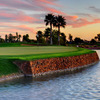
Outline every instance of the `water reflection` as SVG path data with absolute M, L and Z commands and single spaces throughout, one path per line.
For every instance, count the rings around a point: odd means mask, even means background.
M 90 100 L 100 100 L 100 61 L 99 63 L 93 66 L 80 71 L 77 73 L 70 74 L 58 75 L 51 76 L 40 78 L 38 78 L 34 79 L 30 77 L 31 78 L 22 78 L 7 82 L 4 82 L 0 83 L 0 100 Z M 100 54 L 100 51 L 97 52 Z

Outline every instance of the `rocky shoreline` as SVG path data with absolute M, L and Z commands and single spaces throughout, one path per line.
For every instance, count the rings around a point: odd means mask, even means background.
M 13 73 L 13 74 L 0 77 L 0 82 L 4 81 L 8 81 L 14 79 L 15 79 L 26 76 L 31 76 L 35 78 L 38 77 L 46 76 L 50 75 L 57 74 L 71 73 L 76 71 L 77 72 L 78 70 L 86 68 L 95 64 L 99 62 L 99 58 L 96 52 L 94 53 L 81 55 L 77 56 L 67 57 L 55 58 L 43 59 L 32 61 L 15 61 L 14 64 L 15 64 L 19 67 L 21 72 L 19 73 Z
M 42 77 L 52 75 L 56 75 L 69 74 L 76 72 L 80 72 L 79 71 L 88 67 L 90 67 L 98 63 L 99 62 L 97 62 L 90 64 L 86 65 L 73 68 L 70 68 L 61 70 L 51 71 L 37 74 L 29 75 L 27 76 L 32 76 L 34 78 Z
M 9 81 L 10 80 L 17 79 L 25 76 L 23 75 L 25 74 L 19 73 L 12 73 L 14 74 L 4 75 L 0 77 L 0 82 Z
M 82 67 L 82 66 L 86 66 L 91 65 L 99 61 L 99 58 L 96 52 L 88 54 L 87 54 L 76 56 L 68 57 L 54 58 L 42 59 L 31 61 L 16 61 L 14 62 L 20 69 L 25 76 L 36 76 L 41 75 L 45 73 L 49 73 L 57 71 L 68 70 L 72 71 Z

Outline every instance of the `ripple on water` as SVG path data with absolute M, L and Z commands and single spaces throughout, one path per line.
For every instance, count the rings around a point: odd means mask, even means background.
M 0 100 L 100 100 L 100 61 L 99 63 L 80 72 L 72 74 L 60 76 L 59 77 L 55 77 L 55 76 L 50 78 L 50 77 L 42 79 L 36 79 L 34 80 L 30 78 L 31 79 L 23 78 L 17 79 L 12 81 L 1 83 L 0 84 Z M 98 52 L 100 52 L 99 50 Z

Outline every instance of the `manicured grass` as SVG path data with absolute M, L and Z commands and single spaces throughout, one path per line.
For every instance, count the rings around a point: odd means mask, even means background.
M 73 56 L 85 54 L 94 52 L 96 51 L 92 51 L 87 49 L 72 47 L 58 46 L 36 46 L 32 47 L 1 47 L 0 50 L 0 76 L 9 74 L 18 72 L 18 68 L 13 64 L 13 61 L 18 60 L 28 60 L 43 59 L 57 57 L 64 57 Z
M 0 47 L 27 47 L 29 46 L 24 46 L 20 44 L 38 44 L 36 43 L 30 43 L 24 42 L 21 42 L 17 43 L 0 43 Z
M 58 46 L 35 46 L 31 47 L 4 47 L 0 48 L 0 56 L 3 55 L 13 55 L 11 56 L 15 55 L 19 56 L 17 55 L 30 55 L 33 54 L 31 55 L 36 54 L 45 54 L 52 53 L 56 53 L 71 52 L 79 50 L 78 49 L 74 47 L 70 47 Z
M 17 47 L 21 46 L 21 43 L 0 43 L 0 47 Z
M 13 64 L 12 61 L 14 60 L 4 59 L 0 59 L 0 76 L 5 75 L 9 75 L 10 74 L 19 72 L 19 71 L 18 67 Z

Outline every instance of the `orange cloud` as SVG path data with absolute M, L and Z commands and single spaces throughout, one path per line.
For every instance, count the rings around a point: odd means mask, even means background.
M 15 13 L 11 13 L 3 12 L 1 10 L 0 15 L 0 19 L 2 20 L 13 21 L 17 21 L 28 22 L 32 23 L 33 22 L 38 21 L 40 20 L 33 17 L 29 16 L 22 12 Z
M 23 13 L 21 12 L 17 14 L 20 16 L 15 17 L 15 20 L 28 22 L 32 23 L 33 22 L 38 21 L 40 20 L 33 17 L 26 15 Z
M 60 11 L 56 9 L 50 8 L 45 8 L 50 12 L 60 14 L 65 15 L 65 13 Z
M 34 29 L 25 25 L 18 25 L 20 26 L 15 26 L 16 28 L 23 31 L 36 32 Z
M 56 6 L 58 5 L 54 3 L 54 2 L 46 0 L 39 0 L 37 1 L 41 2 L 52 5 L 56 5 Z
M 0 29 L 1 32 L 11 32 L 9 33 L 16 32 L 27 32 L 34 33 L 32 32 L 36 33 L 35 29 L 33 29 L 33 28 L 26 25 L 18 25 L 18 26 L 5 23 L 6 24 L 2 23 L 4 24 L 0 25 L 0 28 L 2 26 L 4 28 Z
M 89 25 L 93 24 L 100 23 L 100 19 L 94 19 L 91 21 L 87 21 L 89 20 L 82 18 L 78 18 L 80 19 L 77 19 L 74 21 L 68 23 L 67 25 L 74 27 L 72 28 L 77 28 Z
M 100 19 L 92 18 L 91 19 L 93 20 L 89 21 L 88 19 L 84 18 L 79 18 L 79 16 L 72 16 L 67 14 L 62 11 L 58 10 L 57 9 L 58 6 L 56 2 L 53 2 L 57 0 L 5 0 L 7 1 L 3 0 L 0 0 L 0 4 L 4 9 L 4 7 L 9 9 L 4 11 L 0 10 L 0 22 L 9 22 L 7 23 L 15 22 L 19 23 L 19 26 L 13 26 L 8 25 L 8 28 L 9 26 L 11 31 L 11 27 L 13 32 L 16 31 L 20 30 L 23 31 L 29 31 L 31 32 L 36 31 L 34 29 L 22 24 L 26 24 L 24 23 L 27 22 L 29 23 L 26 25 L 30 24 L 35 23 L 39 24 L 37 23 L 42 23 L 43 25 L 43 19 L 44 21 L 43 17 L 44 17 L 43 15 L 41 19 L 41 14 L 39 15 L 38 13 L 39 17 L 31 17 L 36 15 L 35 14 L 42 11 L 43 12 L 42 15 L 47 13 L 51 13 L 58 14 L 65 16 L 67 24 L 67 26 L 71 26 L 75 28 L 84 26 L 93 24 L 98 23 L 100 23 Z M 6 23 L 4 27 L 7 27 Z M 26 10 L 28 12 L 23 12 Z M 36 26 L 39 27 L 39 26 L 40 25 Z M 13 11 L 11 10 L 14 9 Z M 34 11 L 33 13 L 31 12 Z M 32 15 L 29 14 L 31 13 Z M 93 7 L 92 8 L 93 10 Z M 37 13 L 34 13 L 35 12 Z
M 65 15 L 66 21 L 70 21 L 68 20 L 74 21 L 79 17 L 77 16 L 66 15 L 66 17 Z

